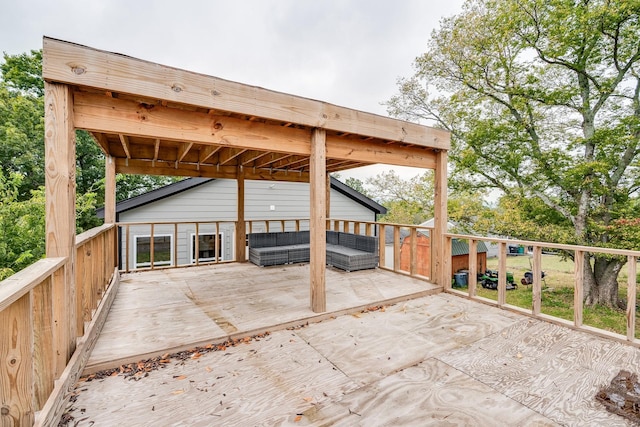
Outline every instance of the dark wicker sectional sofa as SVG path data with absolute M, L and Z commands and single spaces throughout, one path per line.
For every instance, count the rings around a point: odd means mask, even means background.
M 265 266 L 309 262 L 310 258 L 309 239 L 309 231 L 291 232 L 252 233 L 248 235 L 249 243 L 249 260 L 256 265 Z M 377 268 L 379 262 L 378 245 L 378 239 L 374 237 L 334 231 L 327 231 L 326 238 L 326 264 L 347 271 Z

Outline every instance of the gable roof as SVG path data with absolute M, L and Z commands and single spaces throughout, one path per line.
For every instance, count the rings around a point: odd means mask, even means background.
M 452 239 L 451 243 L 452 245 L 452 256 L 467 255 L 469 254 L 469 247 L 468 243 L 459 239 Z M 485 253 L 488 251 L 484 241 L 478 241 L 477 248 L 477 253 Z
M 174 195 L 215 180 L 211 178 L 205 178 L 195 177 L 185 179 L 159 188 L 137 196 L 121 201 L 116 204 L 116 215 Z M 378 214 L 386 214 L 388 209 L 331 176 L 331 188 Z M 97 209 L 96 213 L 99 218 L 104 218 L 104 207 Z

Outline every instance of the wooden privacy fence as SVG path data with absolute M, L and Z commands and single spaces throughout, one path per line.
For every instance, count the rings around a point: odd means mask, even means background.
M 54 425 L 61 414 L 68 391 L 74 384 L 85 363 L 101 325 L 96 318 L 96 310 L 105 300 L 102 296 L 109 286 L 118 281 L 115 269 L 115 226 L 104 225 L 77 236 L 76 253 L 75 288 L 69 288 L 69 259 L 64 257 L 42 259 L 0 283 L 0 393 L 0 426 Z M 100 310 L 105 318 L 109 308 L 103 311 L 101 305 Z
M 444 285 L 445 291 L 470 298 L 478 301 L 510 310 L 554 323 L 606 337 L 639 345 L 639 341 L 635 339 L 637 266 L 640 251 L 560 244 L 519 240 L 501 239 L 446 233 L 445 262 L 451 263 L 451 245 L 452 239 L 460 239 L 468 241 L 469 251 L 468 288 L 466 292 L 452 289 L 451 271 L 450 264 L 444 267 L 447 274 Z M 596 253 L 627 257 L 627 277 L 626 335 L 618 334 L 589 326 L 583 325 L 584 276 L 585 256 Z M 573 309 L 574 317 L 572 322 L 567 320 L 541 313 L 542 299 L 542 248 L 571 252 L 574 257 L 574 271 L 573 290 L 574 294 Z M 512 305 L 506 303 L 507 263 L 507 245 L 517 245 L 532 249 L 531 261 L 533 282 L 532 287 L 532 305 L 530 310 Z M 478 241 L 490 242 L 498 245 L 498 290 L 497 301 L 477 296 L 477 276 L 478 272 L 477 257 Z

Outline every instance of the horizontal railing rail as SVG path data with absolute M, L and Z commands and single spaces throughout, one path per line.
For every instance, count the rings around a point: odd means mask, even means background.
M 637 264 L 640 257 L 640 251 L 553 243 L 511 239 L 473 236 L 460 234 L 446 233 L 445 261 L 451 263 L 452 239 L 459 239 L 468 242 L 469 250 L 468 287 L 466 292 L 452 288 L 452 279 L 451 264 L 446 268 L 445 291 L 544 320 L 626 342 L 640 346 L 640 341 L 635 338 L 637 277 Z M 584 269 L 585 255 L 598 253 L 619 256 L 627 258 L 627 283 L 626 334 L 615 333 L 583 324 L 584 314 Z M 551 249 L 571 253 L 574 259 L 573 284 L 573 322 L 568 320 L 542 313 L 542 290 L 543 272 L 542 257 L 543 249 Z M 507 287 L 507 245 L 513 245 L 531 248 L 532 301 L 530 310 L 506 303 Z M 477 296 L 478 265 L 477 261 L 478 245 L 479 241 L 492 243 L 498 245 L 498 270 L 497 301 Z

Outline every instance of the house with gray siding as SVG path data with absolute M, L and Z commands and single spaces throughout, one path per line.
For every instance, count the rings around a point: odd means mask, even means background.
M 150 264 L 151 238 L 153 233 L 154 253 L 154 266 L 196 263 L 196 249 L 199 255 L 197 262 L 233 260 L 235 252 L 235 222 L 237 218 L 237 185 L 235 180 L 196 178 L 189 178 L 120 202 L 116 206 L 116 222 L 131 224 L 121 228 L 120 242 L 121 254 L 129 254 L 128 265 L 134 268 L 142 268 Z M 283 220 L 304 219 L 300 223 L 300 230 L 308 229 L 308 219 L 310 215 L 309 188 L 308 183 L 246 180 L 245 185 L 245 221 L 254 221 L 251 226 L 251 232 L 265 232 L 267 227 L 264 220 Z M 330 217 L 358 221 L 375 221 L 378 214 L 386 214 L 386 208 L 334 178 L 331 178 L 330 207 Z M 285 231 L 295 230 L 295 221 L 285 222 Z M 274 231 L 281 231 L 281 222 L 275 221 L 270 229 Z M 99 209 L 97 215 L 103 217 L 103 210 Z M 127 264 L 127 259 L 121 259 L 121 265 Z M 198 240 L 196 244 L 196 221 Z M 152 231 L 150 223 L 154 223 Z

